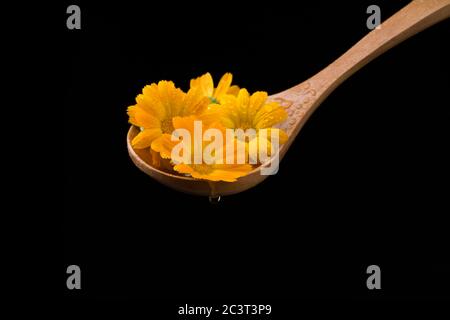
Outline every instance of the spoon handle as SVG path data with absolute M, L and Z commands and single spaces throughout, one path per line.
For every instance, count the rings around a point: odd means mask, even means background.
M 326 94 L 332 91 L 350 76 L 375 58 L 391 48 L 417 33 L 449 17 L 450 17 L 450 0 L 414 0 L 380 25 L 379 28 L 373 30 L 369 33 L 340 57 L 327 67 L 313 77 L 319 90 Z
M 281 103 L 287 110 L 289 118 L 281 127 L 287 132 L 290 138 L 284 147 L 281 154 L 284 154 L 309 117 L 321 103 L 333 90 L 354 73 L 379 55 L 417 33 L 445 19 L 450 17 L 450 0 L 414 0 L 384 22 L 377 28 L 370 32 L 340 57 L 321 71 L 302 83 L 272 96 L 273 100 Z

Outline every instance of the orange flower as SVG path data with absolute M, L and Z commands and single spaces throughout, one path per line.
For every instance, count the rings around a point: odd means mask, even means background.
M 203 96 L 200 88 L 194 88 L 185 93 L 176 87 L 172 81 L 161 81 L 157 84 L 153 84 L 145 86 L 142 93 L 136 97 L 136 105 L 128 107 L 129 122 L 141 128 L 141 132 L 133 139 L 132 144 L 133 148 L 140 149 L 150 147 L 152 142 L 156 139 L 160 138 L 163 134 L 171 134 L 173 130 L 172 121 L 173 117 L 200 114 L 208 107 L 209 99 Z
M 246 89 L 240 89 L 237 96 L 228 95 L 223 97 L 221 105 L 211 105 L 206 112 L 212 117 L 220 118 L 223 125 L 228 128 L 247 130 L 248 129 L 255 129 L 256 135 L 251 141 L 245 136 L 248 150 L 251 145 L 255 146 L 259 151 L 259 147 L 264 146 L 265 151 L 269 156 L 273 147 L 272 142 L 272 135 L 278 136 L 278 140 L 279 146 L 287 142 L 289 136 L 281 129 L 272 127 L 287 119 L 287 113 L 284 108 L 276 102 L 267 102 L 268 95 L 267 92 L 259 91 L 250 95 Z M 262 134 L 263 129 L 267 129 L 266 134 Z M 251 161 L 256 161 L 254 154 Z
M 235 85 L 231 86 L 232 80 L 232 73 L 225 73 L 220 80 L 216 88 L 214 88 L 214 83 L 212 77 L 210 73 L 207 73 L 199 77 L 191 80 L 190 85 L 191 89 L 194 88 L 199 88 L 204 96 L 209 98 L 212 103 L 220 103 L 223 97 L 228 94 L 232 95 L 236 95 L 239 91 L 239 87 Z
M 189 154 L 186 161 L 182 161 L 174 165 L 174 170 L 180 173 L 189 175 L 197 179 L 201 179 L 213 181 L 219 181 L 234 182 L 238 178 L 246 175 L 252 170 L 252 166 L 248 164 L 237 164 L 237 156 L 236 154 L 237 148 L 234 148 L 234 160 L 233 164 L 226 164 L 226 152 L 227 148 L 230 144 L 235 143 L 235 140 L 231 141 L 223 141 L 219 149 L 213 151 L 214 155 L 222 154 L 222 160 L 209 163 L 204 159 L 199 163 L 195 163 L 194 158 L 195 150 L 195 144 L 194 139 L 191 139 Z M 152 149 L 160 153 L 163 158 L 172 158 L 172 152 L 177 145 L 182 142 L 176 141 L 172 141 L 172 136 L 169 134 L 163 134 L 161 139 L 155 140 L 152 144 Z M 188 117 L 175 117 L 173 120 L 173 127 L 176 129 L 186 129 L 190 136 L 196 138 L 195 127 L 195 121 L 202 120 L 198 117 L 190 116 Z M 202 132 L 212 128 L 220 131 L 223 137 L 226 136 L 224 127 L 218 122 L 207 125 L 201 121 Z M 202 153 L 208 145 L 202 138 L 201 147 Z M 185 155 L 182 153 L 181 158 Z

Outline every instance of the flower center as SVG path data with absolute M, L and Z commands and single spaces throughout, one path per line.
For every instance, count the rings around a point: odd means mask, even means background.
M 171 118 L 169 118 L 161 121 L 161 129 L 163 133 L 170 134 L 174 131 L 173 123 Z
M 195 171 L 201 174 L 205 174 L 205 175 L 210 173 L 214 170 L 213 169 L 210 165 L 204 164 L 193 164 L 192 166 L 194 170 Z
M 248 122 L 241 122 L 238 128 L 235 129 L 240 129 L 244 131 L 245 134 L 243 135 L 237 135 L 238 140 L 246 142 L 248 142 L 252 139 L 258 135 L 258 133 L 256 129 L 254 129 L 254 127 L 252 123 Z M 255 135 L 254 137 L 251 133 L 251 131 L 247 134 L 247 132 L 245 132 L 249 129 L 252 130 L 255 130 Z
M 245 131 L 245 130 L 250 129 L 252 128 L 252 124 L 247 122 L 241 122 L 240 126 L 238 127 L 241 129 Z
M 211 103 L 218 104 L 219 104 L 219 101 L 214 97 L 209 97 L 209 98 L 211 102 Z

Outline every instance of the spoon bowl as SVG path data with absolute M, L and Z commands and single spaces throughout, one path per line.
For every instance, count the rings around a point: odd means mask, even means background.
M 368 34 L 334 62 L 312 77 L 298 85 L 269 97 L 270 100 L 280 103 L 286 110 L 289 118 L 279 127 L 285 130 L 288 135 L 288 141 L 280 147 L 278 156 L 280 161 L 288 150 L 297 135 L 310 116 L 328 95 L 344 81 L 354 73 L 376 57 L 413 35 L 450 16 L 450 0 L 415 0 L 406 6 Z M 271 165 L 274 158 L 253 170 L 247 175 L 240 178 L 235 182 L 215 182 L 199 180 L 165 172 L 153 167 L 148 152 L 133 149 L 130 141 L 140 132 L 137 127 L 131 125 L 127 137 L 127 144 L 129 155 L 136 166 L 141 170 L 159 182 L 178 191 L 191 194 L 214 197 L 239 193 L 255 186 L 264 180 L 269 176 L 261 174 L 261 167 Z
M 224 196 L 238 193 L 254 187 L 268 177 L 267 175 L 260 175 L 260 167 L 254 169 L 247 175 L 240 178 L 235 182 L 227 182 L 221 181 L 215 182 L 195 179 L 190 177 L 181 176 L 163 171 L 156 168 L 151 165 L 151 159 L 148 153 L 142 150 L 132 148 L 131 142 L 135 136 L 139 133 L 139 129 L 135 126 L 131 126 L 128 132 L 127 139 L 127 145 L 129 154 L 133 162 L 139 169 L 159 182 L 178 191 L 190 194 L 204 196 Z

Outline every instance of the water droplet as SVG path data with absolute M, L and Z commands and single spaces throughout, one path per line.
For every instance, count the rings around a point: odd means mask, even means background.
M 212 204 L 218 204 L 220 202 L 221 198 L 222 197 L 218 195 L 216 196 L 210 195 L 209 198 L 209 202 Z

